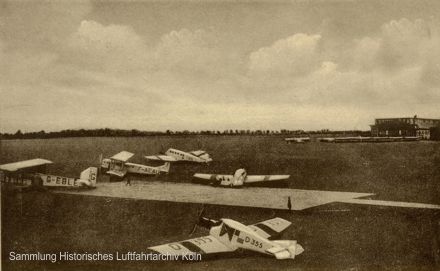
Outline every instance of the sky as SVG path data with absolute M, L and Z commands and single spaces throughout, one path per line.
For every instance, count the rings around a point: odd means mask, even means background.
M 328 129 L 368 129 L 377 117 L 413 117 L 440 118 L 440 2 L 436 0 L 400 1 L 315 0 L 269 1 L 62 1 L 1 1 L 0 6 L 0 132 L 30 131 L 72 129 L 113 128 L 157 131 L 174 130 L 277 129 L 305 130 Z

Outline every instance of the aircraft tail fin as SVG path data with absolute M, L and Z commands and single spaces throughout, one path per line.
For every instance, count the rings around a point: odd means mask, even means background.
M 80 180 L 85 180 L 90 182 L 90 186 L 95 186 L 96 184 L 96 182 L 98 170 L 96 167 L 90 167 L 85 170 L 81 172 L 80 176 Z
M 161 172 L 163 172 L 168 173 L 170 169 L 170 162 L 165 162 L 164 165 L 158 167 Z

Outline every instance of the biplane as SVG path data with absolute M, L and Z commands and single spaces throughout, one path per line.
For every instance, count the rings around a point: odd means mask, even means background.
M 0 170 L 2 174 L 2 183 L 6 183 L 13 184 L 19 186 L 25 186 L 30 185 L 34 183 L 34 179 L 35 173 L 40 172 L 46 172 L 47 165 L 53 163 L 52 161 L 45 159 L 39 158 L 35 158 L 37 159 L 33 159 L 16 162 L 0 165 Z
M 241 187 L 247 184 L 259 182 L 276 181 L 284 180 L 288 179 L 291 175 L 247 175 L 246 169 L 240 168 L 242 169 L 237 169 L 233 175 L 210 174 L 198 173 L 194 174 L 194 178 L 205 180 L 209 184 L 214 186 L 233 187 Z
M 173 162 L 182 161 L 200 163 L 208 163 L 212 161 L 212 159 L 208 153 L 202 150 L 199 150 L 188 152 L 183 151 L 171 148 L 165 152 L 165 155 L 157 155 L 145 156 L 146 159 L 153 160 L 169 162 Z
M 245 225 L 232 219 L 224 218 L 217 220 L 207 218 L 202 216 L 203 210 L 191 233 L 192 234 L 197 226 L 201 226 L 205 228 L 209 229 L 209 235 L 177 242 L 175 242 L 151 247 L 147 248 L 155 253 L 180 256 L 193 253 L 206 254 L 216 254 L 236 251 L 240 249 L 248 250 L 273 256 L 277 259 L 293 259 L 304 251 L 303 247 L 294 240 L 273 240 L 291 225 L 291 222 L 281 218 L 274 218 L 250 225 Z
M 158 175 L 162 173 L 168 173 L 170 168 L 170 163 L 165 161 L 165 164 L 157 167 L 138 164 L 127 162 L 135 154 L 125 151 L 121 151 L 121 152 L 109 158 L 101 159 L 101 168 L 106 169 L 106 173 L 121 178 L 125 177 L 129 173 L 139 174 L 154 175 Z
M 45 159 L 38 158 L 1 165 L 0 168 L 3 174 L 2 182 L 11 183 L 24 186 L 33 185 L 41 185 L 45 187 L 85 187 L 92 188 L 96 186 L 97 171 L 97 167 L 90 167 L 81 172 L 79 179 L 61 176 L 58 176 L 46 174 L 46 165 L 54 163 L 53 162 Z

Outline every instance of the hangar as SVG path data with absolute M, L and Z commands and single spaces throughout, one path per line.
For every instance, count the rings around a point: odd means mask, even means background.
M 433 135 L 434 131 L 440 127 L 440 119 L 418 118 L 416 114 L 414 117 L 394 118 L 381 118 L 375 119 L 375 123 L 371 125 L 371 132 L 372 136 L 380 137 L 387 136 L 405 136 L 418 137 L 422 139 L 430 139 L 436 135 Z

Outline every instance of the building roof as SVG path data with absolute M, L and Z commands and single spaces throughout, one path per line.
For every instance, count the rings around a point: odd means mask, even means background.
M 392 118 L 374 118 L 377 120 L 394 120 L 409 119 L 414 120 L 412 119 L 421 120 L 425 120 L 440 121 L 440 117 L 439 119 L 432 118 L 428 118 L 412 117 L 394 117 Z
M 0 170 L 5 171 L 9 171 L 11 172 L 23 169 L 40 166 L 48 164 L 52 164 L 54 162 L 45 159 L 38 158 L 34 159 L 17 162 L 0 165 Z
M 134 154 L 126 151 L 121 151 L 121 152 L 111 157 L 110 159 L 124 162 L 128 161 Z

